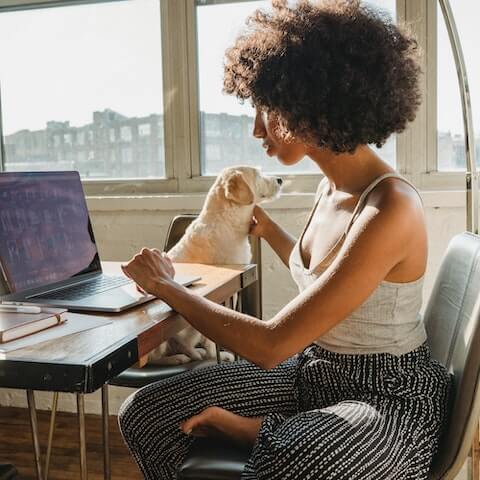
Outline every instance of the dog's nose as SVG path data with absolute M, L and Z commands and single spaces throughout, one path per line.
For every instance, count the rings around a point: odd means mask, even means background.
M 276 178 L 278 184 L 281 185 L 282 185 L 283 182 L 282 178 L 278 177 L 277 176 L 277 180 Z

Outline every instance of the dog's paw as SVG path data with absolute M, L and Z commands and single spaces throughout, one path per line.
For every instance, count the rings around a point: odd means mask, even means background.
M 208 356 L 207 350 L 205 348 L 199 347 L 195 347 L 192 353 L 192 360 L 202 360 L 207 358 Z
M 225 351 L 221 351 L 220 353 L 220 357 L 222 362 L 234 362 L 235 360 L 234 354 L 233 354 L 230 352 Z
M 191 361 L 190 357 L 184 354 L 176 354 L 168 356 L 150 360 L 149 361 L 148 363 L 152 364 L 161 365 L 179 365 L 183 364 L 188 363 Z

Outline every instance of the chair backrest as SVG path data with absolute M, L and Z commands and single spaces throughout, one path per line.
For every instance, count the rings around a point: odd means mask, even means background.
M 184 234 L 187 227 L 199 216 L 195 214 L 183 214 L 174 217 L 171 222 L 169 226 L 164 245 L 164 251 L 169 251 L 181 238 Z
M 262 318 L 262 279 L 261 275 L 262 271 L 261 266 L 262 261 L 261 256 L 261 246 L 260 239 L 256 237 L 250 237 L 250 241 L 252 249 L 252 262 L 257 265 L 257 281 L 245 288 L 242 297 L 242 311 L 257 318 Z M 186 228 L 199 216 L 196 214 L 182 214 L 174 217 L 171 222 L 168 230 L 164 245 L 164 251 L 168 251 L 178 242 L 185 232 Z
M 445 254 L 426 309 L 424 319 L 427 331 L 432 357 L 444 364 L 453 377 L 453 385 L 448 422 L 441 441 L 440 449 L 434 460 L 430 474 L 430 479 L 453 479 L 461 468 L 468 454 L 480 413 L 479 377 L 480 367 L 480 306 L 479 302 L 480 286 L 480 236 L 465 232 L 452 239 Z

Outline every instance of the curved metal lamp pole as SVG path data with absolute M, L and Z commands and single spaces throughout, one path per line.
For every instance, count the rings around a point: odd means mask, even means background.
M 439 0 L 439 4 L 441 8 L 448 33 L 454 57 L 461 96 L 464 129 L 466 160 L 466 226 L 468 231 L 478 234 L 478 177 L 475 158 L 475 141 L 472 116 L 470 93 L 466 68 L 464 57 L 455 21 L 449 0 Z

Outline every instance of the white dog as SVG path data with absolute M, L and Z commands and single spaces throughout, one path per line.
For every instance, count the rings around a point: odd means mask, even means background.
M 182 263 L 226 264 L 248 264 L 251 260 L 251 252 L 248 235 L 255 204 L 274 199 L 278 196 L 282 182 L 281 178 L 262 175 L 258 168 L 246 166 L 224 168 L 207 194 L 205 203 L 198 217 L 189 226 L 181 239 L 167 254 L 173 262 Z M 192 327 L 188 327 L 159 346 L 148 355 L 150 363 L 169 365 L 185 363 L 195 360 L 215 357 L 216 353 L 215 344 Z M 227 352 L 221 352 L 222 360 L 233 360 L 233 356 Z

